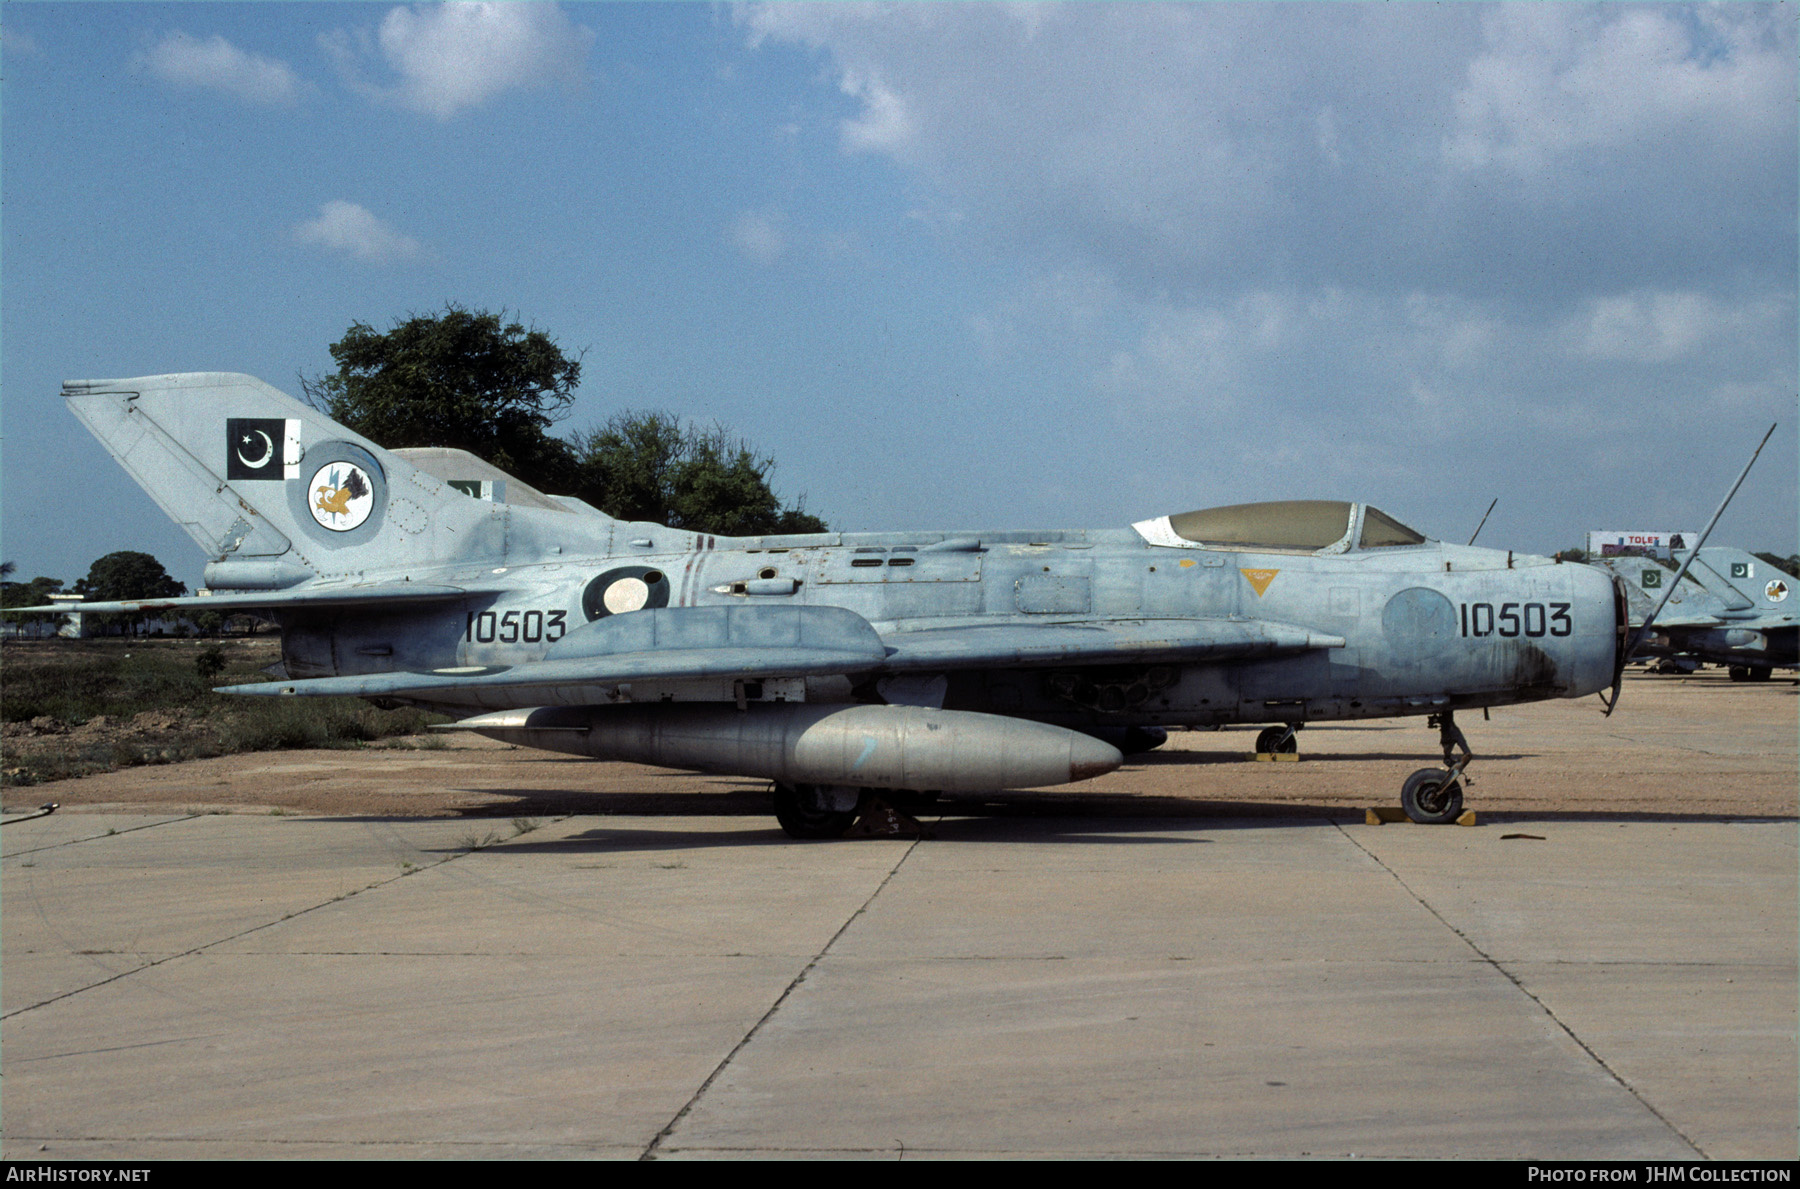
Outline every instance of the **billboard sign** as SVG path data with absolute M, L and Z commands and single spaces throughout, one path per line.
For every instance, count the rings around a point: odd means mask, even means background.
M 1607 531 L 1589 531 L 1588 554 L 1592 557 L 1636 556 L 1669 556 L 1688 550 L 1699 537 L 1696 532 L 1662 531 Z

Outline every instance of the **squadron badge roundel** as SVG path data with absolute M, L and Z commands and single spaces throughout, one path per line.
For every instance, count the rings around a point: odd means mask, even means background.
M 317 470 L 308 484 L 308 507 L 315 522 L 326 529 L 336 532 L 348 532 L 362 525 L 368 518 L 374 506 L 374 488 L 368 473 L 354 463 L 340 460 L 328 463 Z
M 608 570 L 590 581 L 583 593 L 582 603 L 585 616 L 590 621 L 609 616 L 649 608 L 668 607 L 672 587 L 665 573 L 649 567 L 627 566 Z
M 1768 582 L 1765 588 L 1765 595 L 1768 600 L 1777 602 L 1785 600 L 1789 592 L 1788 584 L 1779 579 Z

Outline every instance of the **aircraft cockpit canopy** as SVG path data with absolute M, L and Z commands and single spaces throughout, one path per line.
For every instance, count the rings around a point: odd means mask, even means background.
M 1132 525 L 1149 544 L 1185 548 L 1201 547 L 1266 552 L 1335 554 L 1354 550 L 1423 544 L 1427 538 L 1372 506 L 1341 501 L 1308 500 L 1243 504 L 1186 512 L 1140 522 Z

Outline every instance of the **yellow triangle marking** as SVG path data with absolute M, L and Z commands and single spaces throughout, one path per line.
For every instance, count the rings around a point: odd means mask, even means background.
M 1280 571 L 1272 569 L 1255 569 L 1241 568 L 1241 572 L 1252 586 L 1259 598 L 1263 596 L 1270 584 Z

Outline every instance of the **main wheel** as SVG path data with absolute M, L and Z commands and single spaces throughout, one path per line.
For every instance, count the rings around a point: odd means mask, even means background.
M 1164 745 L 1168 739 L 1168 731 L 1162 727 L 1146 726 L 1129 728 L 1126 732 L 1126 745 L 1120 749 L 1125 755 L 1132 755 L 1146 753 Z
M 1772 677 L 1772 668 L 1761 666 L 1750 666 L 1748 670 L 1747 681 L 1769 681 Z
M 1751 671 L 1749 667 L 1745 666 L 1730 666 L 1728 670 L 1730 680 L 1734 682 L 1742 682 L 1751 680 Z
M 1260 754 L 1291 754 L 1297 752 L 1297 737 L 1287 726 L 1278 725 L 1269 727 L 1260 732 L 1256 741 L 1256 751 Z
M 1445 769 L 1421 769 L 1412 774 L 1404 783 L 1401 796 L 1402 807 L 1412 821 L 1422 824 L 1446 824 L 1452 822 L 1462 813 L 1462 787 Z
M 774 790 L 775 813 L 780 825 L 788 835 L 797 839 L 823 839 L 840 837 L 856 822 L 861 806 L 862 796 L 856 794 L 851 809 L 833 808 L 835 789 L 812 785 L 790 786 L 777 783 Z

